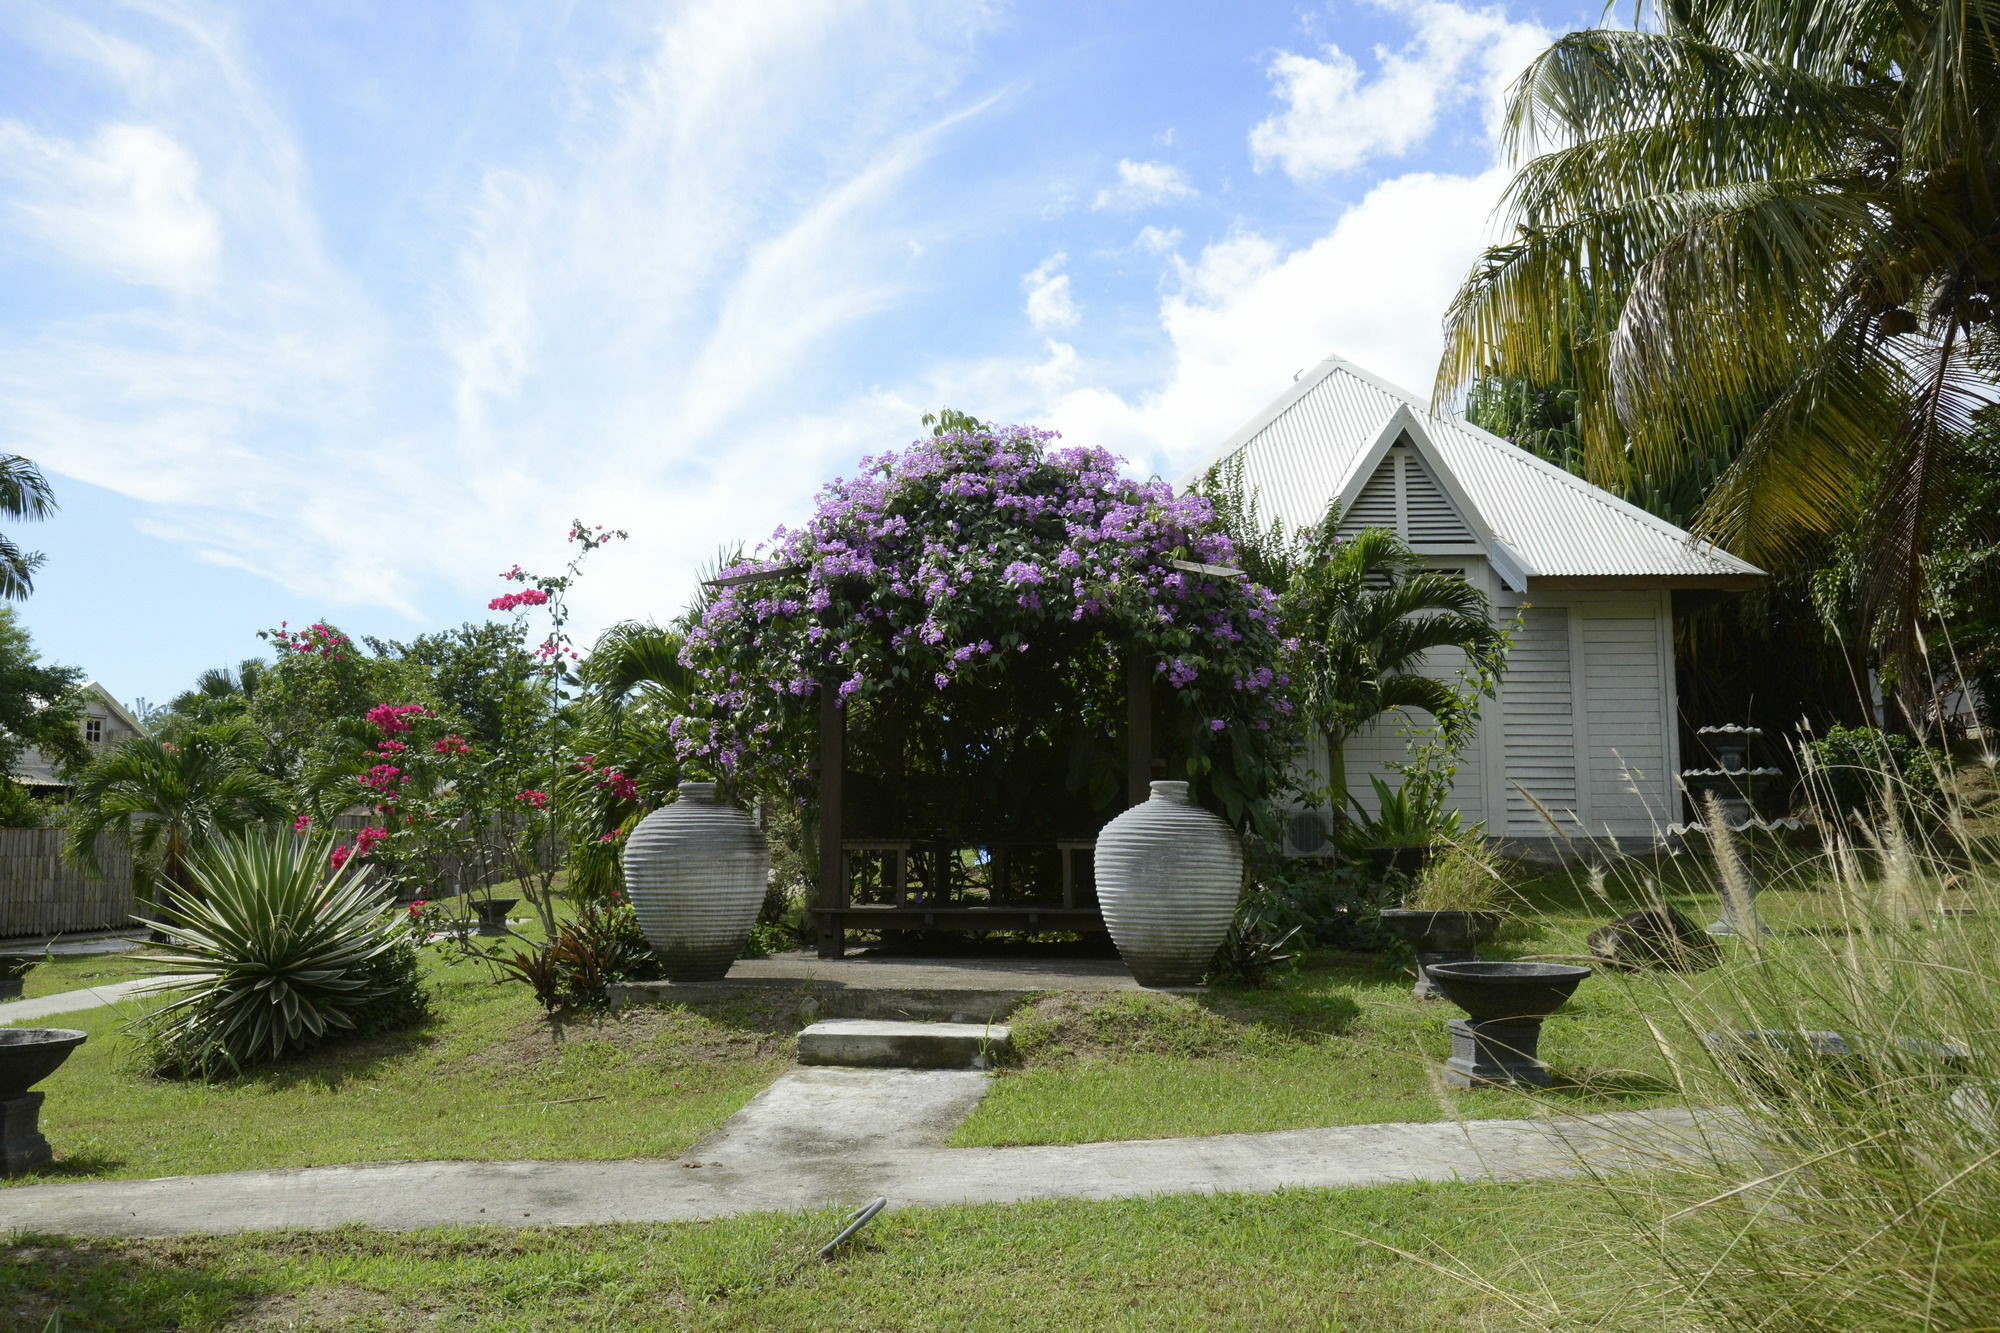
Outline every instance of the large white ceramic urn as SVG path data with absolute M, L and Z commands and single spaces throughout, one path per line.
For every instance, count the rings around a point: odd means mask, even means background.
M 714 783 L 684 782 L 678 786 L 678 799 L 652 812 L 630 832 L 622 856 L 628 896 L 647 940 L 662 959 L 669 979 L 678 982 L 722 980 L 747 940 L 767 891 L 769 864 L 768 845 L 752 816 L 717 800 Z
M 1138 982 L 1153 986 L 1198 984 L 1231 926 L 1242 886 L 1242 854 L 1237 836 L 1224 820 L 1190 802 L 1187 782 L 1151 782 L 1150 799 L 1126 810 L 1107 824 L 1096 840 L 1094 861 L 1098 898 L 1109 933 Z

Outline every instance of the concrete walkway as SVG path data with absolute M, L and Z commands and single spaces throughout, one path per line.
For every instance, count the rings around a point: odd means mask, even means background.
M 0 1227 L 66 1234 L 152 1236 L 360 1224 L 397 1230 L 458 1223 L 513 1226 L 698 1220 L 756 1211 L 852 1206 L 880 1194 L 897 1206 L 1360 1186 L 1412 1181 L 1525 1180 L 1647 1165 L 1659 1147 L 1687 1141 L 1693 1120 L 1685 1111 L 1635 1112 L 1571 1119 L 1375 1125 L 1056 1147 L 949 1149 L 942 1140 L 991 1085 L 986 1076 L 967 1071 L 813 1069 L 795 1069 L 758 1096 L 719 1131 L 680 1159 L 603 1162 L 432 1162 L 263 1171 L 131 1181 L 76 1182 L 0 1189 Z
M 178 984 L 192 977 L 170 979 L 144 978 L 62 992 L 41 997 L 0 1003 L 0 1025 L 24 1022 L 117 1003 L 166 985 Z

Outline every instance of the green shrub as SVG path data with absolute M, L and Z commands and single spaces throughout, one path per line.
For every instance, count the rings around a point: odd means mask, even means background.
M 259 833 L 220 842 L 189 861 L 194 893 L 164 888 L 168 920 L 146 922 L 167 936 L 153 975 L 173 980 L 170 1002 L 137 1022 L 142 1064 L 162 1076 L 212 1079 L 311 1049 L 336 1036 L 374 1034 L 405 1026 L 429 1012 L 419 976 L 416 947 L 400 909 L 381 900 L 364 865 L 330 869 L 331 839 Z
M 1238 931 L 1276 940 L 1297 929 L 1296 943 L 1359 950 L 1387 949 L 1394 938 L 1379 925 L 1377 914 L 1383 906 L 1393 905 L 1394 889 L 1385 887 L 1366 864 L 1326 856 L 1290 857 L 1254 840 L 1247 846 L 1247 883 L 1237 914 Z
M 506 976 L 529 985 L 538 1003 L 550 1014 L 566 1010 L 601 1010 L 609 1005 L 609 986 L 628 981 L 657 980 L 664 976 L 663 963 L 648 943 L 629 903 L 619 896 L 606 903 L 584 901 L 573 919 L 560 923 L 554 936 L 543 944 L 484 955 Z
M 1487 847 L 1483 836 L 1474 836 L 1439 845 L 1417 878 L 1415 886 L 1405 898 L 1405 906 L 1426 911 L 1490 911 L 1499 907 L 1507 889 L 1496 857 Z
M 1805 770 L 1802 779 L 1808 801 L 1846 820 L 1856 817 L 1875 823 L 1886 798 L 1890 805 L 1921 816 L 1932 816 L 1942 808 L 1941 773 L 1949 763 L 1945 756 L 1902 735 L 1871 728 L 1835 725 L 1823 735 L 1806 743 L 1802 750 Z

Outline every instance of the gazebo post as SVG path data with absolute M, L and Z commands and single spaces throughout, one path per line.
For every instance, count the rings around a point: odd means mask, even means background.
M 1127 791 L 1128 808 L 1149 800 L 1152 763 L 1152 673 L 1147 653 L 1136 647 L 1128 647 L 1125 654 L 1125 683 L 1127 699 L 1126 744 Z
M 847 878 L 843 861 L 844 716 L 836 680 L 826 678 L 819 686 L 819 858 L 817 882 L 817 906 L 834 911 L 847 907 Z M 840 959 L 844 953 L 844 919 L 837 915 L 822 915 L 817 922 L 817 955 L 823 959 Z

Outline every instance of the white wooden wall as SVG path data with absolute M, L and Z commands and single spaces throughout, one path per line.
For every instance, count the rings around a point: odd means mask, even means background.
M 1551 839 L 1555 832 L 1524 791 L 1555 815 L 1565 834 L 1644 844 L 1655 840 L 1678 815 L 1673 776 L 1679 767 L 1673 674 L 1671 602 L 1669 592 L 1577 592 L 1526 597 L 1503 592 L 1485 566 L 1475 560 L 1466 577 L 1484 583 L 1499 618 L 1508 619 L 1527 601 L 1497 700 L 1482 700 L 1479 734 L 1464 756 L 1454 785 L 1454 802 L 1469 823 L 1484 822 L 1491 837 Z M 1429 726 L 1429 715 L 1390 714 L 1350 742 L 1346 756 L 1350 790 L 1373 813 L 1370 773 L 1397 783 L 1387 764 L 1404 756 L 1410 728 Z M 1462 658 L 1455 650 L 1425 664 L 1425 673 L 1452 679 Z M 1324 774 L 1324 749 L 1315 742 L 1310 762 Z M 1469 563 L 1438 558 L 1434 565 Z

